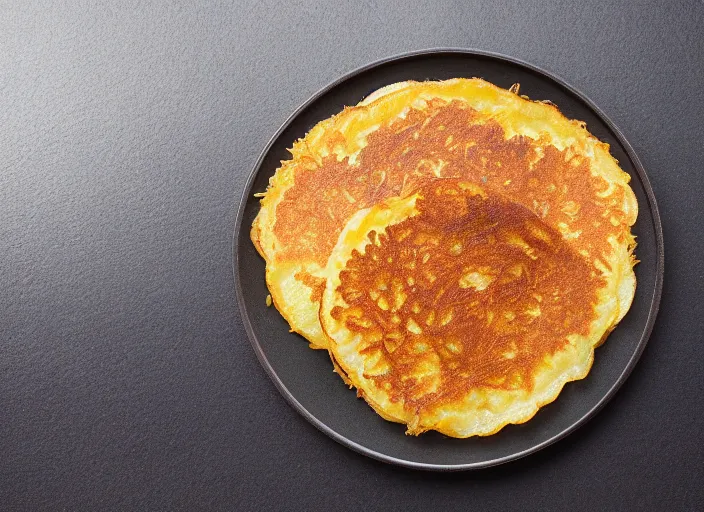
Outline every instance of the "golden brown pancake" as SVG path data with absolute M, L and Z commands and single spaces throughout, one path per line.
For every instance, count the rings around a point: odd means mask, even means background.
M 406 197 L 389 199 L 352 217 L 328 260 L 328 278 L 320 313 L 332 357 L 339 371 L 384 418 L 407 424 L 410 435 L 434 429 L 455 437 L 492 434 L 508 423 L 526 422 L 543 404 L 553 401 L 566 382 L 585 377 L 593 360 L 593 349 L 612 328 L 620 303 L 608 295 L 614 284 L 614 274 L 598 272 L 561 233 L 527 207 L 494 190 L 458 179 L 433 179 L 420 183 L 418 190 Z
M 552 105 L 531 101 L 479 79 L 457 79 L 440 82 L 403 82 L 382 89 L 360 104 L 318 124 L 292 147 L 292 159 L 282 162 L 262 200 L 262 208 L 252 227 L 252 239 L 267 263 L 267 281 L 274 302 L 293 330 L 302 334 L 318 349 L 329 345 L 319 323 L 320 298 L 326 281 L 325 267 L 343 229 L 355 213 L 390 198 L 407 195 L 422 179 L 457 177 L 479 185 L 489 193 L 495 192 L 528 209 L 547 226 L 560 233 L 564 241 L 597 271 L 605 269 L 617 274 L 615 295 L 623 298 L 613 320 L 617 322 L 628 309 L 635 287 L 630 255 L 634 242 L 629 230 L 637 215 L 637 205 L 628 178 L 608 152 L 608 146 L 590 135 L 583 123 L 568 120 Z

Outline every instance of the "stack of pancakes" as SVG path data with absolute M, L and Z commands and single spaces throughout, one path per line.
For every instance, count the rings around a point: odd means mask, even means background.
M 252 241 L 266 261 L 266 279 L 274 304 L 295 331 L 305 337 L 313 348 L 328 350 L 336 372 L 385 419 L 406 424 L 410 435 L 433 429 L 454 437 L 493 434 L 507 424 L 528 421 L 541 406 L 554 400 L 566 382 L 586 377 L 596 348 L 628 311 L 635 292 L 633 225 L 637 216 L 637 202 L 628 180 L 606 145 L 592 136 L 581 122 L 566 119 L 552 103 L 531 101 L 518 95 L 518 86 L 505 90 L 479 79 L 455 79 L 438 82 L 402 82 L 378 90 L 359 104 L 321 122 L 291 148 L 292 159 L 283 162 L 270 181 L 251 231 Z

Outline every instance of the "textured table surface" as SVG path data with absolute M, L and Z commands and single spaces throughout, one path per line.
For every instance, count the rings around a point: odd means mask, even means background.
M 0 1 L 0 503 L 3 510 L 313 510 L 353 508 L 579 510 L 701 510 L 704 506 L 704 344 L 703 229 L 704 167 L 704 4 L 700 1 L 674 2 L 400 2 L 368 0 L 361 2 L 12 2 Z M 395 468 L 360 456 L 324 436 L 286 404 L 260 367 L 247 340 L 235 305 L 231 247 L 235 210 L 244 182 L 261 149 L 285 118 L 314 91 L 356 67 L 396 53 L 437 46 L 466 47 L 506 53 L 552 71 L 593 99 L 625 133 L 644 163 L 659 202 L 666 242 L 665 288 L 660 314 L 648 347 L 633 374 L 609 405 L 576 434 L 527 459 L 475 473 L 435 474 Z

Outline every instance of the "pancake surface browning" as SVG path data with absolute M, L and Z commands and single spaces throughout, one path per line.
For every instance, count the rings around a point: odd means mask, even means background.
M 481 185 L 487 192 L 497 192 L 531 211 L 546 225 L 559 232 L 563 239 L 599 272 L 611 273 L 618 288 L 610 290 L 618 306 L 612 310 L 614 324 L 626 313 L 636 286 L 630 254 L 634 242 L 629 230 L 637 215 L 637 205 L 628 178 L 608 152 L 608 146 L 593 138 L 580 122 L 568 120 L 553 106 L 527 100 L 479 79 L 457 79 L 440 82 L 407 82 L 385 87 L 360 104 L 318 124 L 292 147 L 292 159 L 284 162 L 271 180 L 251 232 L 254 243 L 267 262 L 267 282 L 275 304 L 293 330 L 305 336 L 313 347 L 326 348 L 328 343 L 319 323 L 320 298 L 326 282 L 325 265 L 345 225 L 359 211 L 395 196 L 404 196 L 425 178 L 461 178 Z
M 460 180 L 435 179 L 422 184 L 418 192 L 407 197 L 391 199 L 356 215 L 343 233 L 328 262 L 329 275 L 320 313 L 325 332 L 330 336 L 330 351 L 337 368 L 382 417 L 407 424 L 410 435 L 434 429 L 455 437 L 492 434 L 507 424 L 525 422 L 544 404 L 554 400 L 565 382 L 585 377 L 593 360 L 593 349 L 609 331 L 618 302 L 609 300 L 607 277 L 600 274 L 564 238 L 529 209 L 501 195 Z

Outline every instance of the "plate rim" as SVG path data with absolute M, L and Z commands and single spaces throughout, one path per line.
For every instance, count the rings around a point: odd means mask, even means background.
M 557 75 L 531 63 L 500 53 L 470 48 L 446 47 L 434 47 L 408 52 L 400 53 L 373 61 L 346 73 L 318 90 L 291 113 L 269 140 L 261 152 L 247 178 L 238 205 L 232 246 L 235 289 L 242 323 L 259 362 L 280 393 L 293 408 L 315 427 L 340 444 L 366 456 L 383 462 L 409 468 L 443 472 L 474 470 L 495 466 L 519 459 L 539 451 L 568 436 L 593 418 L 613 397 L 629 376 L 640 358 L 650 338 L 659 309 L 662 295 L 664 276 L 664 240 L 660 215 L 652 186 L 639 157 L 623 133 L 613 122 L 591 99 Z M 656 274 L 648 317 L 637 346 L 620 375 L 598 402 L 572 424 L 549 438 L 527 449 L 498 458 L 477 462 L 457 464 L 436 464 L 412 461 L 391 456 L 366 447 L 340 434 L 313 415 L 299 402 L 277 375 L 265 354 L 252 327 L 244 300 L 244 294 L 239 268 L 239 239 L 248 198 L 264 159 L 280 136 L 299 115 L 303 111 L 325 94 L 346 81 L 362 73 L 395 61 L 443 54 L 459 54 L 489 58 L 525 68 L 558 84 L 586 104 L 614 134 L 630 159 L 643 187 L 653 219 L 656 243 Z

